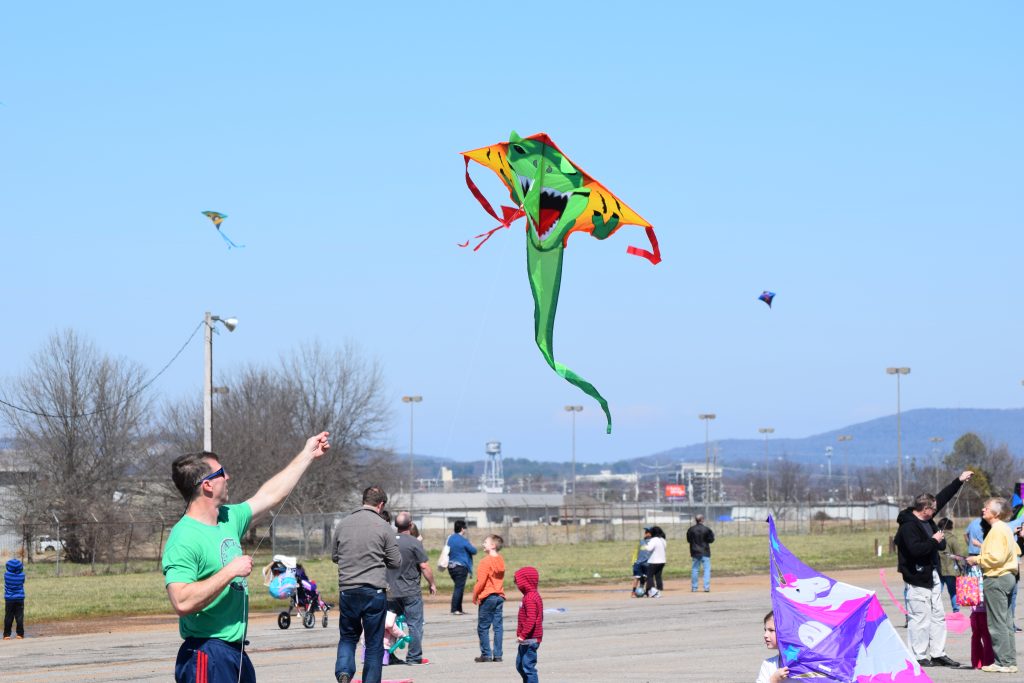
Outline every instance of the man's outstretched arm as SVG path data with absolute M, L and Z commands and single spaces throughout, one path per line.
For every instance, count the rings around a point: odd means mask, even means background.
M 306 470 L 312 462 L 323 455 L 330 447 L 328 440 L 329 432 L 325 431 L 308 439 L 300 453 L 282 470 L 262 485 L 258 491 L 247 501 L 252 511 L 252 516 L 254 520 L 282 502 L 294 488 Z

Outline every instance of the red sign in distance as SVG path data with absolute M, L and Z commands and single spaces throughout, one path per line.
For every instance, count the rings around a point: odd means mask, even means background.
M 665 498 L 686 497 L 686 485 L 674 485 L 670 484 L 665 486 Z

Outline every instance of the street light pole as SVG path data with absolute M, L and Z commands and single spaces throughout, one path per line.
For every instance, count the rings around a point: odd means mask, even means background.
M 203 409 L 204 425 L 203 448 L 205 452 L 212 452 L 213 448 L 212 443 L 212 397 L 215 392 L 212 380 L 212 343 L 214 326 L 214 322 L 221 322 L 230 333 L 238 326 L 238 321 L 235 317 L 226 319 L 212 315 L 208 310 L 204 315 L 204 338 L 205 346 Z M 217 393 L 226 393 L 226 388 L 217 388 Z
M 571 498 L 572 514 L 572 524 L 577 525 L 576 496 L 576 439 L 575 435 L 576 429 L 576 414 L 584 409 L 582 405 L 565 405 L 564 410 L 572 414 L 572 458 L 571 462 L 572 492 Z
M 828 477 L 827 482 L 828 480 L 827 502 L 831 502 L 832 482 L 832 464 L 833 446 L 826 446 L 825 450 L 828 464 L 827 469 Z
M 710 457 L 709 434 L 709 422 L 717 417 L 714 413 L 703 413 L 698 415 L 699 419 L 704 421 L 705 425 L 705 439 L 706 463 L 704 489 L 705 519 L 709 519 L 709 505 L 708 490 L 710 482 Z
M 901 399 L 900 376 L 909 374 L 911 370 L 909 367 L 887 367 L 886 373 L 892 375 L 896 375 L 897 381 L 897 441 L 898 497 L 901 501 L 903 497 L 903 466 L 901 444 Z
M 774 428 L 770 427 L 763 427 L 758 429 L 758 432 L 764 436 L 765 464 L 766 494 L 766 507 L 768 507 L 770 514 L 770 463 L 768 447 L 768 439 L 770 434 L 774 433 Z
M 940 452 L 940 448 L 939 444 L 944 440 L 943 437 L 930 437 L 929 440 L 933 445 L 933 454 L 935 478 L 935 490 L 939 491 L 939 466 L 938 457 Z
M 414 441 L 414 404 L 422 401 L 422 396 L 418 395 L 412 396 L 403 396 L 402 401 L 409 404 L 410 410 L 410 435 L 409 458 L 409 493 L 410 497 L 409 504 L 409 511 L 411 515 L 413 510 L 414 470 L 414 453 L 413 449 Z
M 851 501 L 851 491 L 849 478 L 848 461 L 848 442 L 853 439 L 853 435 L 839 435 L 837 438 L 838 442 L 843 443 L 843 454 L 844 476 L 846 488 L 846 497 L 848 508 Z

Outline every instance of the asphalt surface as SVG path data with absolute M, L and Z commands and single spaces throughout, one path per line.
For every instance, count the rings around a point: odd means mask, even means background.
M 690 593 L 688 582 L 668 582 L 662 599 L 632 599 L 626 587 L 599 586 L 545 591 L 541 584 L 546 608 L 566 611 L 545 614 L 544 640 L 539 652 L 539 675 L 544 682 L 581 681 L 651 683 L 753 681 L 762 659 L 769 655 L 762 643 L 762 616 L 770 609 L 766 577 L 713 578 L 712 593 Z M 169 616 L 30 626 L 26 640 L 0 641 L 0 679 L 6 683 L 172 680 L 175 654 L 180 643 L 175 620 Z M 504 662 L 479 664 L 472 660 L 479 654 L 473 612 L 460 617 L 448 614 L 448 596 L 428 598 L 424 653 L 431 663 L 421 666 L 385 667 L 385 680 L 413 679 L 417 683 L 475 683 L 479 681 L 519 681 L 515 668 L 515 624 L 519 601 L 511 592 L 504 611 Z M 274 614 L 253 615 L 250 621 L 250 654 L 260 682 L 332 681 L 338 633 L 333 611 L 328 628 L 303 629 L 296 618 L 289 630 L 279 630 Z M 835 577 L 876 591 L 898 628 L 904 622 L 883 590 L 876 569 L 835 573 Z M 986 674 L 968 669 L 928 668 L 933 681 L 1014 680 L 1016 676 Z M 969 632 L 949 635 L 947 651 L 956 660 L 969 661 Z M 890 581 L 895 592 L 903 589 L 899 577 Z

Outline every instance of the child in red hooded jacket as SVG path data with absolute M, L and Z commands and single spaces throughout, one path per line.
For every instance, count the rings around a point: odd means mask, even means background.
M 515 585 L 523 595 L 518 614 L 517 634 L 518 650 L 516 661 L 516 670 L 521 675 L 523 683 L 539 683 L 537 669 L 537 652 L 543 636 L 543 601 L 538 591 L 539 573 L 534 567 L 528 566 L 516 571 L 514 577 Z

